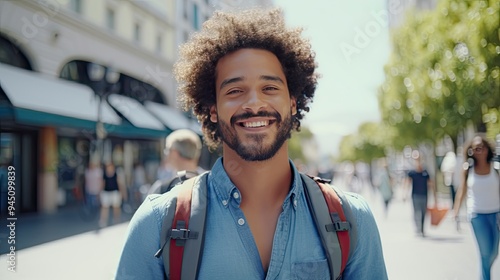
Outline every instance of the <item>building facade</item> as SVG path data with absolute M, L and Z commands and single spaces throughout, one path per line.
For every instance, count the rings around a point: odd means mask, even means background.
M 164 139 L 173 129 L 190 128 L 200 133 L 198 124 L 176 108 L 175 83 L 171 73 L 176 54 L 175 0 L 149 1 L 119 0 L 94 1 L 72 0 L 8 1 L 0 0 L 0 168 L 15 167 L 16 199 L 16 212 L 51 212 L 77 204 L 83 198 L 83 172 L 91 160 L 112 161 L 123 169 L 129 186 L 134 164 L 142 164 L 146 169 L 148 182 L 153 181 L 162 156 Z M 2 200 L 2 214 L 5 214 L 5 204 Z M 6 181 L 1 181 L 2 188 L 6 188 Z
M 187 40 L 215 10 L 257 6 L 271 6 L 273 1 L 195 0 L 22 0 L 16 1 L 0 0 L 0 172 L 15 168 L 16 212 L 53 212 L 65 207 L 77 206 L 84 197 L 84 170 L 93 160 L 102 163 L 112 161 L 123 170 L 128 187 L 132 187 L 134 166 L 141 165 L 146 169 L 146 181 L 151 184 L 156 178 L 156 171 L 163 158 L 164 139 L 172 130 L 189 127 L 201 136 L 200 126 L 190 114 L 181 112 L 176 105 L 176 84 L 171 70 L 177 57 L 178 46 Z M 200 164 L 205 169 L 209 169 L 217 156 L 204 147 Z M 0 210 L 2 215 L 6 214 L 6 195 L 2 195 Z M 7 190 L 7 183 L 0 175 L 1 191 Z

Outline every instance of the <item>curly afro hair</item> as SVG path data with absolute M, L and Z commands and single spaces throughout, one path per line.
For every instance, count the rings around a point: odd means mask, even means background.
M 300 131 L 300 121 L 309 110 L 308 104 L 312 101 L 316 88 L 319 76 L 315 71 L 317 67 L 315 56 L 309 41 L 301 37 L 302 28 L 287 29 L 281 9 L 251 9 L 251 10 L 227 12 L 216 11 L 212 18 L 205 22 L 201 30 L 193 35 L 191 39 L 180 47 L 180 56 L 174 67 L 174 73 L 178 82 L 178 100 L 183 109 L 187 111 L 191 110 L 201 123 L 205 142 L 211 148 L 217 148 L 221 140 L 217 132 L 217 124 L 210 121 L 210 108 L 216 104 L 216 75 L 215 71 L 218 60 L 230 53 L 240 49 L 247 48 L 261 49 L 269 51 L 276 55 L 282 66 L 286 78 L 290 96 L 296 100 L 297 112 L 293 119 L 293 129 Z

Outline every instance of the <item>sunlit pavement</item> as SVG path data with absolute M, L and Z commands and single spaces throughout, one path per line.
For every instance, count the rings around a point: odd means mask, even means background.
M 420 279 L 441 280 L 478 279 L 478 257 L 469 222 L 461 222 L 461 232 L 457 232 L 454 221 L 448 216 L 438 227 L 426 226 L 426 237 L 418 237 L 413 230 L 411 205 L 409 201 L 403 202 L 400 192 L 390 207 L 387 217 L 384 216 L 381 198 L 366 189 L 362 194 L 368 199 L 378 223 L 384 248 L 385 259 L 390 279 L 401 279 L 405 280 Z M 28 280 L 47 279 L 55 280 L 60 279 L 113 279 L 114 274 L 124 239 L 127 223 L 117 225 L 105 228 L 97 232 L 93 231 L 46 243 L 17 251 L 15 259 L 16 272 L 8 272 L 8 258 L 5 254 L 0 257 L 0 279 L 24 279 Z M 497 258 L 493 272 L 492 279 L 500 279 L 500 262 Z M 447 199 L 443 198 L 441 202 L 446 205 Z
M 427 216 L 427 222 L 425 226 L 426 237 L 417 236 L 412 218 L 413 214 L 411 200 L 402 201 L 404 194 L 400 191 L 395 193 L 395 198 L 390 205 L 387 216 L 384 215 L 382 198 L 378 194 L 364 189 L 363 194 L 369 202 L 378 224 L 384 249 L 384 253 L 389 279 L 415 280 L 419 279 L 444 280 L 464 280 L 479 279 L 479 259 L 474 237 L 470 223 L 466 221 L 465 212 L 461 216 L 460 231 L 457 231 L 457 226 L 449 211 L 444 220 L 437 226 L 431 226 L 429 216 Z M 491 279 L 500 279 L 500 262 L 498 257 L 494 265 Z M 439 207 L 450 207 L 450 199 L 446 196 L 439 196 Z
M 4 254 L 0 258 L 0 279 L 21 279 L 25 280 L 50 279 L 114 279 L 114 274 L 120 253 L 123 244 L 124 236 L 128 223 L 123 223 L 102 229 L 99 231 L 93 231 L 46 243 L 21 250 L 16 253 L 16 272 L 10 272 L 8 269 L 8 256 Z

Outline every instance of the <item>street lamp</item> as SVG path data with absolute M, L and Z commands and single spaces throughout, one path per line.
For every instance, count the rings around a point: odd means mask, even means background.
M 103 100 L 107 100 L 107 97 L 111 94 L 119 90 L 119 86 L 117 83 L 120 77 L 120 73 L 116 71 L 111 67 L 105 67 L 101 65 L 95 63 L 89 62 L 87 65 L 87 73 L 90 81 L 90 85 L 96 94 L 99 99 L 97 120 L 96 129 L 97 146 L 99 157 L 100 164 L 103 162 L 104 152 L 104 147 L 103 142 L 106 137 L 106 131 L 103 124 L 102 119 L 102 106 Z

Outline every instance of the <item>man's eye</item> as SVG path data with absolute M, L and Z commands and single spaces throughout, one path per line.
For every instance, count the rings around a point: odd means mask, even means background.
M 236 94 L 242 92 L 242 91 L 238 89 L 233 89 L 235 90 L 231 90 L 227 92 L 227 95 Z
M 266 91 L 277 90 L 277 88 L 273 86 L 268 86 L 263 89 Z

